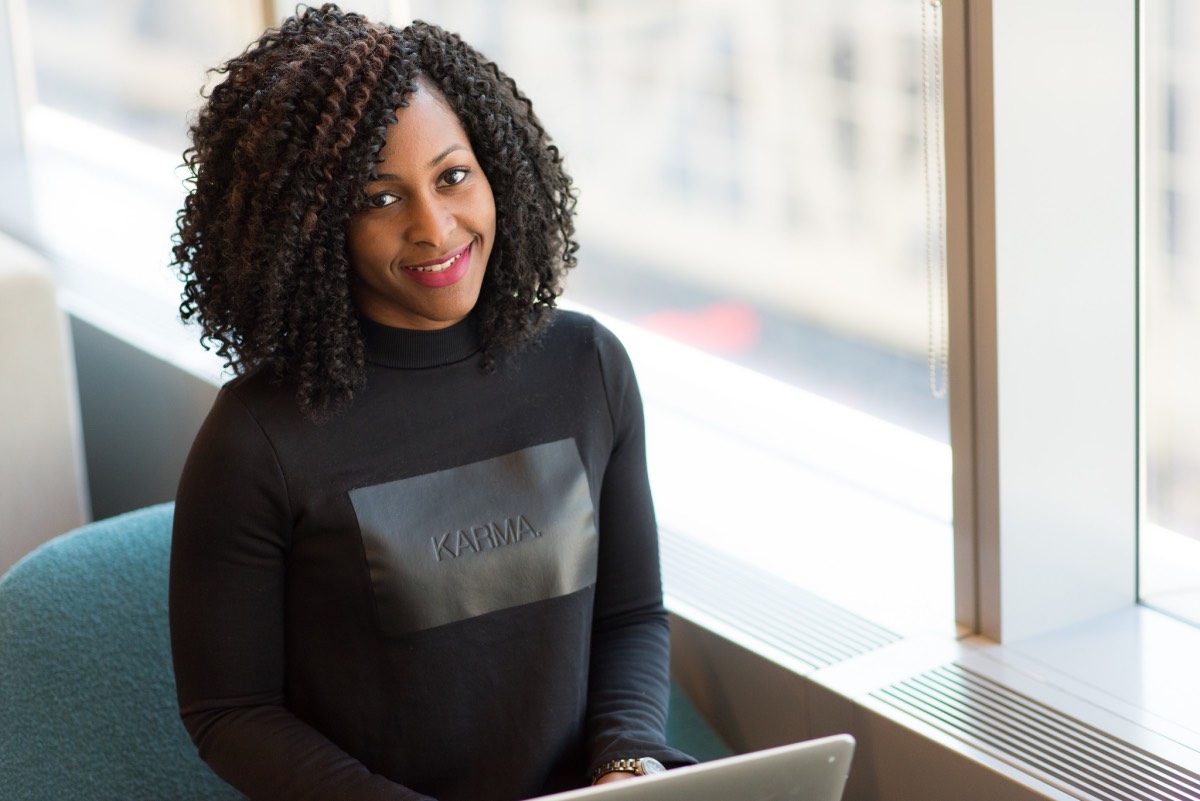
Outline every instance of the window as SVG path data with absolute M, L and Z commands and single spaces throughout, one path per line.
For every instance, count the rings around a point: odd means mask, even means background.
M 412 0 L 410 14 L 457 31 L 514 76 L 561 147 L 579 189 L 580 268 L 569 278 L 566 300 L 610 316 L 634 356 L 648 404 L 656 501 L 662 525 L 783 576 L 898 630 L 949 624 L 952 615 L 948 406 L 929 389 L 924 187 L 921 139 L 921 8 L 906 0 L 682 4 L 663 0 L 564 3 L 553 0 Z M 869 578 L 842 576 L 829 565 L 851 565 L 864 549 L 880 557 Z
M 921 144 L 920 9 L 906 0 L 742 4 L 728 0 L 685 8 L 664 0 L 566 4 L 549 0 L 452 0 L 437 3 L 376 0 L 356 7 L 399 24 L 420 16 L 460 32 L 517 78 L 560 143 L 580 188 L 581 269 L 572 276 L 566 299 L 610 318 L 635 357 L 651 417 L 651 462 L 662 524 L 801 584 L 899 631 L 950 624 L 952 561 L 947 403 L 929 392 L 925 219 Z M 189 3 L 158 10 L 142 4 L 28 0 L 39 101 L 26 118 L 36 233 L 55 261 L 71 311 L 189 371 L 220 381 L 219 365 L 175 319 L 180 286 L 166 264 L 183 188 L 175 172 L 206 67 L 218 64 L 257 35 L 265 3 Z M 855 575 L 854 556 L 865 549 L 878 555 L 877 575 L 841 577 L 822 566 L 834 563 Z M 65 198 L 93 200 L 65 226 Z M 757 546 L 743 546 L 739 531 L 755 531 Z
M 1200 341 L 1200 242 L 1194 235 L 1200 228 L 1200 182 L 1195 169 L 1200 160 L 1200 85 L 1193 63 L 1200 53 L 1200 11 L 1194 4 L 1172 0 L 1155 0 L 1143 3 L 1142 96 L 1144 128 L 1141 145 L 1142 181 L 1141 238 L 1142 308 L 1142 418 L 1145 458 L 1145 510 L 1140 542 L 1140 591 L 1143 602 L 1200 624 L 1200 415 L 1200 381 L 1196 377 L 1195 360 Z
M 212 79 L 204 71 L 241 51 L 264 28 L 264 4 L 229 0 L 159 3 L 77 0 L 29 0 L 23 5 L 28 28 L 29 51 L 33 65 L 34 101 L 25 118 L 33 229 L 32 236 L 51 255 L 72 311 L 117 330 L 132 341 L 144 341 L 159 355 L 214 377 L 221 371 L 215 359 L 195 346 L 194 332 L 183 330 L 176 317 L 180 286 L 168 267 L 175 214 L 182 204 L 184 187 L 175 169 L 182 161 L 190 115 L 199 105 L 201 88 Z
M 781 2 L 746 5 L 730 0 L 687 7 L 661 0 L 566 4 L 547 0 L 495 3 L 414 1 L 410 13 L 458 31 L 517 78 L 562 148 L 579 187 L 583 268 L 571 279 L 570 298 L 945 442 L 946 404 L 931 397 L 927 385 L 925 225 L 920 147 L 920 13 L 906 0 L 857 0 L 851 3 Z
M 187 146 L 186 129 L 189 113 L 196 107 L 197 90 L 207 81 L 206 69 L 239 52 L 264 26 L 263 4 L 236 0 L 158 3 L 111 0 L 29 0 L 27 5 L 38 102 L 175 154 Z

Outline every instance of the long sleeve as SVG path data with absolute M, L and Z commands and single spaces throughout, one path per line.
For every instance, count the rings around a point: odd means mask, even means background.
M 612 758 L 653 756 L 668 765 L 690 764 L 695 760 L 666 745 L 664 736 L 669 692 L 669 638 L 667 614 L 663 605 L 656 524 L 646 466 L 644 414 L 630 360 L 619 342 L 604 329 L 598 329 L 599 356 L 614 430 L 614 446 L 602 483 L 599 513 L 600 541 L 591 651 L 587 731 L 589 772 Z
M 428 798 L 374 774 L 285 707 L 285 586 L 291 517 L 284 477 L 267 437 L 234 393 L 225 389 L 197 437 L 183 474 L 177 498 L 171 565 L 170 614 L 173 655 L 181 716 L 201 755 L 219 776 L 253 799 L 357 799 L 415 801 Z

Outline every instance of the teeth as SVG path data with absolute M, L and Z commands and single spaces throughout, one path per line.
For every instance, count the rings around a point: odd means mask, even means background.
M 438 264 L 420 267 L 413 267 L 408 269 L 423 272 L 440 272 L 446 270 L 460 258 L 462 254 L 454 256 L 442 263 Z

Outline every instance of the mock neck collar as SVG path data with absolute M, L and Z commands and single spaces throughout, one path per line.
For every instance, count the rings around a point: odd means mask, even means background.
M 366 361 L 387 367 L 407 369 L 415 369 L 435 367 L 462 361 L 480 350 L 475 318 L 473 314 L 450 327 L 434 331 L 422 331 L 390 327 L 360 316 L 360 321 L 364 335 Z

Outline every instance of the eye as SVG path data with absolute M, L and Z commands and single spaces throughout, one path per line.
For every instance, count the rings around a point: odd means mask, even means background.
M 370 196 L 367 201 L 367 205 L 372 208 L 385 208 L 401 200 L 397 195 L 391 192 L 383 192 Z
M 442 181 L 445 185 L 452 186 L 457 185 L 465 181 L 471 171 L 464 167 L 455 167 L 446 171 L 442 176 Z

